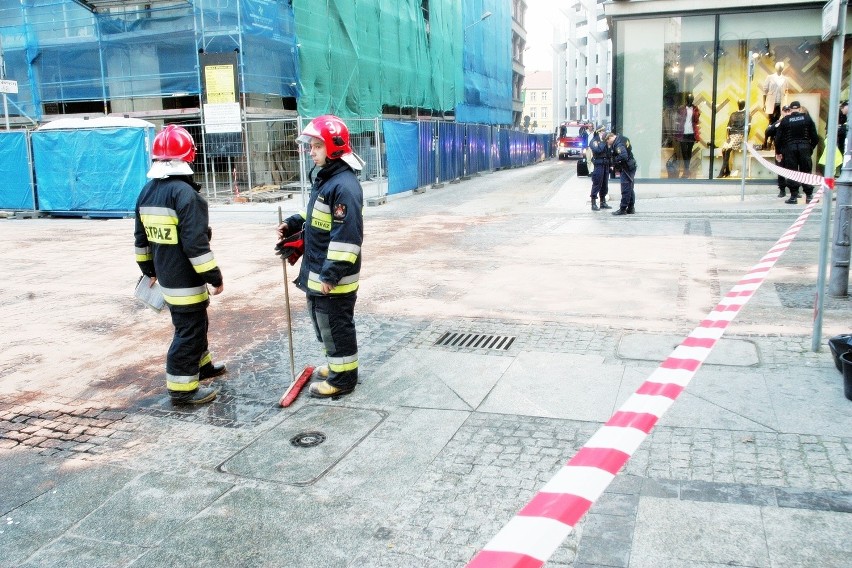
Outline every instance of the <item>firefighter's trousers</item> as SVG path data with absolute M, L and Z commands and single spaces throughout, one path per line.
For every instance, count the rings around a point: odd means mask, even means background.
M 307 305 L 317 338 L 324 345 L 329 367 L 329 375 L 327 382 L 333 386 L 346 389 L 354 388 L 358 380 L 358 354 L 354 313 L 356 293 L 339 296 L 323 296 L 307 295 Z
M 171 311 L 171 316 L 175 331 L 172 342 L 168 351 L 166 360 L 167 388 L 173 391 L 191 391 L 198 388 L 199 365 L 202 358 L 207 353 L 208 347 L 207 333 L 208 329 L 208 318 L 206 309 L 189 312 L 179 312 Z

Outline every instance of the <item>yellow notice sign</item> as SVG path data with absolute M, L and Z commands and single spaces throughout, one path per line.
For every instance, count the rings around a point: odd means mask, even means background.
M 205 86 L 208 103 L 232 103 L 237 101 L 235 89 L 234 66 L 229 64 L 222 65 L 209 65 L 204 67 L 205 73 Z

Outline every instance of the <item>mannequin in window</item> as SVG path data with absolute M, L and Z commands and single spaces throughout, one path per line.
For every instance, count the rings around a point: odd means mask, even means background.
M 744 138 L 745 118 L 745 100 L 738 100 L 738 110 L 731 113 L 728 121 L 726 142 L 722 146 L 722 166 L 718 177 L 722 178 L 731 176 L 730 160 L 732 153 L 741 151 Z
M 681 177 L 686 178 L 690 177 L 690 165 L 693 147 L 695 143 L 701 141 L 700 137 L 699 126 L 700 112 L 697 106 L 694 105 L 694 96 L 690 93 L 686 95 L 686 104 L 679 108 L 675 134 L 676 144 L 679 148 L 679 152 L 682 168 Z
M 768 76 L 761 87 L 763 93 L 764 111 L 768 116 L 770 125 L 776 123 L 780 117 L 781 113 L 781 107 L 785 100 L 788 90 L 788 82 L 787 77 L 783 75 L 785 68 L 784 62 L 778 62 L 775 66 L 776 72 Z M 763 149 L 768 149 L 772 148 L 774 140 L 774 136 L 770 134 L 766 134 L 764 140 Z

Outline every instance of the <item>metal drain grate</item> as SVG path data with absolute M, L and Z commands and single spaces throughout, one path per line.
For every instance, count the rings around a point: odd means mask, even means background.
M 507 351 L 517 337 L 488 334 L 483 334 L 452 332 L 445 332 L 433 345 L 467 348 L 499 350 Z

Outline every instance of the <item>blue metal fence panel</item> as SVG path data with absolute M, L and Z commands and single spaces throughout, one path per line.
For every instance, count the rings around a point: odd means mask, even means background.
M 418 147 L 418 187 L 424 187 L 430 185 L 436 181 L 435 164 L 435 152 L 437 136 L 437 123 L 433 121 L 418 121 L 418 134 L 419 138 Z
M 382 126 L 384 133 L 388 183 L 388 194 L 393 194 L 418 188 L 418 159 L 411 159 L 411 149 L 417 147 L 418 137 L 418 124 L 411 122 L 382 121 Z

